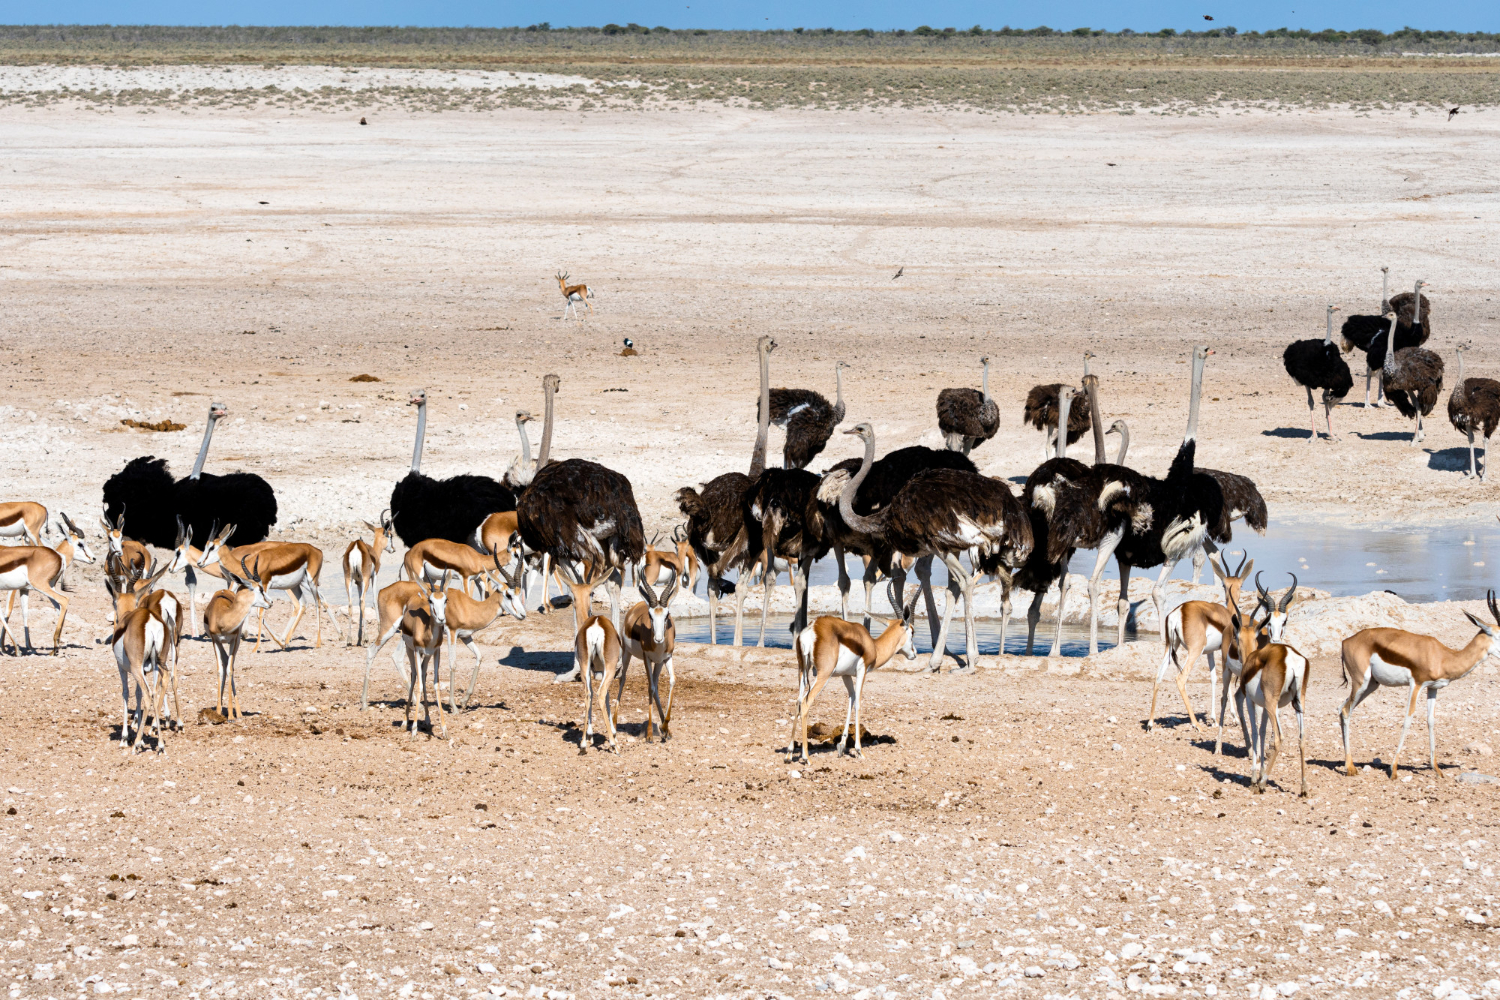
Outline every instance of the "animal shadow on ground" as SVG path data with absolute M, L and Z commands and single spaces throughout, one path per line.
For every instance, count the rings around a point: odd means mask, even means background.
M 1156 727 L 1165 729 L 1174 730 L 1192 725 L 1185 714 L 1159 714 L 1156 718 L 1155 723 Z M 1148 722 L 1142 718 L 1140 725 L 1143 730 L 1147 730 Z
M 1452 448 L 1428 450 L 1428 468 L 1437 471 L 1466 472 L 1469 467 L 1469 449 L 1465 446 Z M 1475 460 L 1478 467 L 1481 461 L 1481 455 L 1476 448 Z
M 1288 427 L 1281 427 L 1261 431 L 1263 436 L 1288 439 L 1306 439 L 1311 437 L 1311 431 L 1307 429 Z
M 1233 758 L 1248 759 L 1248 753 L 1243 744 L 1243 736 L 1239 734 L 1237 729 L 1232 731 L 1226 729 L 1225 737 L 1221 745 L 1221 756 L 1225 758 Z M 1214 739 L 1212 735 L 1192 740 L 1192 746 L 1212 754 L 1214 746 Z
M 1410 441 L 1411 431 L 1407 430 L 1400 431 L 1381 431 L 1368 433 L 1356 432 L 1356 436 L 1362 440 L 1379 441 Z
M 513 645 L 508 653 L 497 660 L 501 665 L 531 671 L 545 671 L 560 675 L 572 669 L 574 657 L 571 652 L 563 652 L 527 651 L 521 647 Z

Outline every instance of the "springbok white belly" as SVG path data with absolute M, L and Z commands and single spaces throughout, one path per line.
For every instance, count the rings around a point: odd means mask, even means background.
M 273 575 L 265 585 L 265 591 L 278 590 L 288 591 L 299 588 L 303 585 L 307 578 L 306 569 L 302 568 L 283 575 Z
M 0 590 L 14 590 L 29 589 L 30 584 L 26 566 L 18 566 L 0 574 Z
M 1370 660 L 1370 675 L 1375 683 L 1381 686 L 1393 686 L 1408 687 L 1412 682 L 1412 674 L 1407 668 L 1386 662 L 1377 654 L 1372 653 Z
M 840 643 L 838 659 L 832 675 L 841 677 L 850 676 L 857 676 L 859 666 L 863 661 L 862 656 L 857 652 Z
M 26 533 L 26 528 L 23 520 L 17 519 L 16 521 L 4 525 L 0 525 L 0 537 L 24 537 Z

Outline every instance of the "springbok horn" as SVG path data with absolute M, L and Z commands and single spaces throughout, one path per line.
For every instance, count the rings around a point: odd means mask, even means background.
M 1494 590 L 1487 591 L 1487 600 L 1490 610 L 1498 625 L 1500 625 L 1500 607 L 1497 607 L 1496 594 Z
M 1248 550 L 1242 550 L 1242 557 L 1233 575 L 1238 577 L 1244 568 L 1248 559 Z
M 1297 579 L 1294 573 L 1289 573 L 1292 579 L 1292 583 L 1291 587 L 1277 607 L 1278 612 L 1285 613 L 1289 607 L 1294 596 L 1297 585 Z
M 1274 607 L 1274 602 L 1262 584 L 1260 579 L 1261 573 L 1257 572 L 1255 577 L 1256 587 L 1262 602 L 1269 606 Z

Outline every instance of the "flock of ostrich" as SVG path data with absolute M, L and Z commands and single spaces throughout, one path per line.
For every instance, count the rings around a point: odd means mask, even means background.
M 1298 580 L 1278 599 L 1256 577 L 1254 611 L 1240 607 L 1254 561 L 1220 561 L 1236 520 L 1263 534 L 1267 507 L 1251 478 L 1196 465 L 1197 430 L 1208 346 L 1193 348 L 1187 429 L 1164 478 L 1153 478 L 1126 465 L 1130 431 L 1122 419 L 1106 426 L 1088 352 L 1081 384 L 1038 384 L 1024 400 L 1024 421 L 1043 433 L 1047 454 L 1021 487 L 980 473 L 968 455 L 996 435 L 1001 419 L 984 358 L 981 388 L 944 388 L 935 403 L 945 448 L 907 446 L 880 455 L 870 422 L 843 430 L 863 442 L 863 454 L 816 474 L 807 468 L 845 421 L 840 361 L 835 367 L 835 401 L 808 389 L 771 388 L 772 337 L 760 337 L 756 434 L 748 467 L 676 491 L 682 521 L 666 547 L 647 541 L 629 478 L 596 462 L 550 454 L 559 376 L 544 376 L 540 450 L 532 456 L 527 410 L 516 413 L 521 451 L 500 479 L 474 474 L 436 480 L 421 471 L 429 404 L 424 390 L 411 394 L 418 425 L 410 470 L 392 488 L 389 506 L 342 554 L 352 644 L 364 646 L 367 606 L 377 621 L 366 654 L 361 706 L 368 706 L 371 666 L 386 644 L 406 687 L 404 728 L 415 739 L 419 704 L 429 734 L 447 737 L 439 680 L 445 644 L 449 652 L 448 713 L 468 707 L 483 660 L 473 636 L 507 615 L 523 620 L 536 582 L 546 612 L 551 580 L 572 594 L 574 667 L 558 681 L 583 680 L 586 717 L 581 753 L 597 746 L 618 753 L 618 712 L 631 659 L 641 659 L 648 686 L 644 741 L 671 738 L 675 596 L 706 578 L 710 642 L 717 642 L 721 600 L 734 595 L 734 644 L 743 644 L 745 593 L 762 587 L 760 645 L 775 579 L 788 574 L 796 596 L 792 645 L 798 668 L 797 709 L 786 760 L 808 760 L 808 714 L 824 685 L 838 677 L 847 692 L 846 719 L 836 752 L 861 756 L 861 697 L 866 674 L 900 655 L 915 660 L 914 618 L 923 599 L 934 636 L 927 670 L 940 670 L 955 607 L 962 602 L 966 653 L 953 673 L 977 667 L 975 587 L 992 580 L 1002 588 L 1001 636 L 1006 635 L 1014 587 L 1031 592 L 1025 651 L 1032 655 L 1044 597 L 1056 588 L 1059 612 L 1049 651 L 1059 655 L 1070 560 L 1079 549 L 1096 553 L 1089 577 L 1089 654 L 1097 653 L 1102 576 L 1111 557 L 1119 569 L 1118 642 L 1125 641 L 1130 571 L 1160 568 L 1152 593 L 1165 646 L 1147 725 L 1154 725 L 1158 686 L 1172 672 L 1192 727 L 1200 728 L 1185 682 L 1198 660 L 1206 657 L 1219 713 L 1218 754 L 1231 692 L 1251 763 L 1253 787 L 1262 792 L 1283 742 L 1279 709 L 1290 706 L 1296 715 L 1303 796 L 1307 787 L 1302 741 L 1310 663 L 1284 635 Z M 211 437 L 228 408 L 213 402 L 192 472 L 178 481 L 157 456 L 136 457 L 103 485 L 105 584 L 114 609 L 109 644 L 119 672 L 123 707 L 120 743 L 128 753 L 182 725 L 175 680 L 178 649 L 187 634 L 210 639 L 219 668 L 218 714 L 240 717 L 234 671 L 240 645 L 252 633 L 258 650 L 273 592 L 295 600 L 294 614 L 274 643 L 285 647 L 310 606 L 320 646 L 323 611 L 343 634 L 319 589 L 324 553 L 311 544 L 268 540 L 279 513 L 275 490 L 259 475 L 204 473 Z M 1283 353 L 1286 372 L 1306 390 L 1310 415 L 1319 389 L 1326 413 L 1354 387 L 1344 354 L 1362 350 L 1378 394 L 1415 421 L 1414 444 L 1442 389 L 1443 360 L 1426 348 L 1432 317 L 1423 282 L 1392 298 L 1387 273 L 1379 315 L 1348 316 L 1335 344 L 1331 304 L 1324 338 L 1296 341 Z M 1390 777 L 1421 699 L 1426 698 L 1431 768 L 1438 773 L 1433 712 L 1437 692 L 1499 651 L 1500 607 L 1490 594 L 1491 622 L 1467 615 L 1480 632 L 1461 650 L 1391 627 L 1366 629 L 1344 641 L 1342 670 L 1351 690 L 1340 715 L 1347 771 L 1354 774 L 1349 727 L 1352 710 L 1380 686 L 1406 687 L 1410 699 Z M 27 597 L 34 589 L 59 609 L 51 650 L 58 651 L 69 599 L 61 581 L 71 561 L 94 563 L 84 531 L 64 513 L 53 526 L 41 503 L 17 501 L 1 504 L 0 555 L 0 590 L 20 597 L 25 648 L 31 650 Z M 1463 377 L 1461 346 L 1458 383 L 1449 400 L 1450 420 L 1469 439 L 1471 475 L 1484 478 L 1489 439 L 1500 420 L 1500 381 Z M 1164 582 L 1182 560 L 1209 564 L 1223 585 L 1224 599 L 1164 606 Z M 839 572 L 840 614 L 808 621 L 808 571 L 830 553 Z M 848 554 L 865 564 L 863 620 L 850 620 Z M 397 538 L 407 547 L 397 582 L 376 589 L 382 558 L 395 552 Z M 872 634 L 872 599 L 883 580 L 893 616 Z M 782 467 L 766 466 L 771 425 L 786 429 Z M 947 569 L 947 594 L 940 618 L 930 581 L 934 561 Z M 461 640 L 475 658 L 466 687 L 457 677 L 454 659 Z M 0 648 L 22 651 L 8 611 L 0 623 Z M 1092 433 L 1093 463 L 1067 457 L 1067 447 Z M 223 583 L 197 614 L 199 574 Z M 592 297 L 558 273 L 569 307 Z M 590 601 L 601 586 L 610 613 L 595 616 Z M 187 601 L 160 585 L 180 573 Z M 620 599 L 628 580 L 642 599 L 628 607 Z M 1475 465 L 1474 435 L 1484 438 L 1485 462 Z M 1121 439 L 1113 462 L 1105 453 L 1109 433 Z

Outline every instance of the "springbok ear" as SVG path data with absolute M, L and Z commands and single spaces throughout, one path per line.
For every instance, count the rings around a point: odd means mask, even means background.
M 1472 624 L 1483 632 L 1488 635 L 1496 635 L 1496 630 L 1494 625 L 1488 624 L 1468 611 L 1464 611 L 1465 616 L 1470 620 Z
M 1210 555 L 1208 560 L 1213 573 L 1223 582 L 1227 582 L 1227 570 L 1221 568 L 1218 557 L 1214 555 Z
M 362 520 L 361 523 L 373 532 L 379 530 L 377 526 L 366 520 Z

